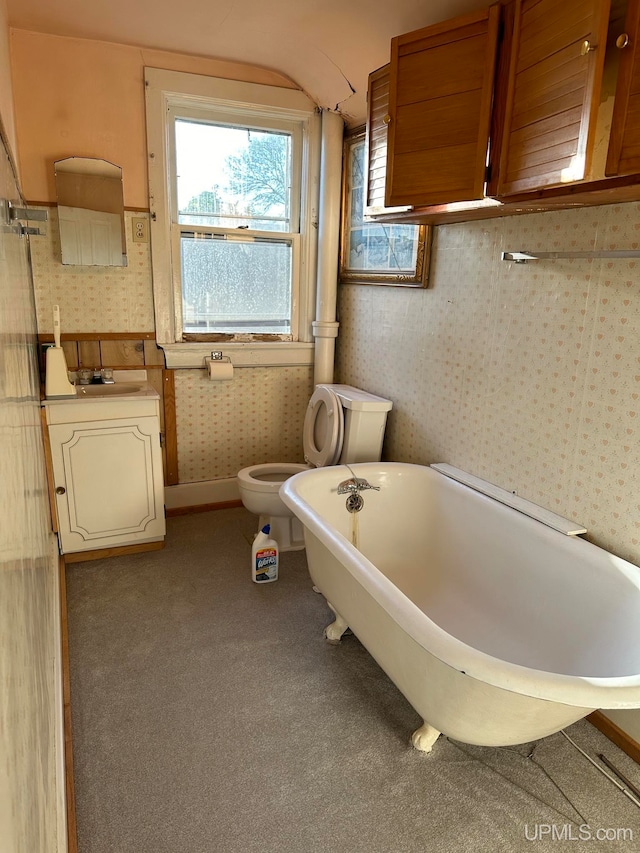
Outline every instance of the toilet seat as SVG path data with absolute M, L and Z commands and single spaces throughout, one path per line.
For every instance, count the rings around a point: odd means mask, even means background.
M 344 413 L 342 403 L 332 389 L 324 385 L 318 385 L 310 399 L 305 417 L 303 431 L 304 460 L 315 467 L 323 467 L 335 464 L 341 453 L 344 435 Z

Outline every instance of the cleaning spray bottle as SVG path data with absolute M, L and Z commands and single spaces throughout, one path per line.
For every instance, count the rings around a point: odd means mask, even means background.
M 252 580 L 257 583 L 266 583 L 274 581 L 278 579 L 278 570 L 279 560 L 278 545 L 276 541 L 269 536 L 270 532 L 270 525 L 267 523 L 255 537 L 252 548 Z

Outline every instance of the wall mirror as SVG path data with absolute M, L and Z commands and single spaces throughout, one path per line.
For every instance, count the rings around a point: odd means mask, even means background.
M 122 168 L 104 160 L 87 158 L 71 157 L 54 162 L 62 263 L 73 265 L 127 266 L 122 176 Z

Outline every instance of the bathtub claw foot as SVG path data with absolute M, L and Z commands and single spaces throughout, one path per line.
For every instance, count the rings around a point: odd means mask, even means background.
M 412 734 L 411 741 L 414 748 L 425 753 L 430 753 L 434 744 L 441 732 L 424 721 L 423 725 Z
M 329 604 L 330 609 L 332 610 L 335 616 L 335 620 L 326 627 L 324 631 L 324 636 L 329 643 L 334 644 L 338 644 L 340 641 L 342 636 L 348 629 L 348 625 L 344 619 L 337 613 L 333 607 Z

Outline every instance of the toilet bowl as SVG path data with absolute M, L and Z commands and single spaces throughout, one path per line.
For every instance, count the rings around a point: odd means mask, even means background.
M 334 384 L 317 385 L 308 405 L 303 428 L 303 444 L 305 464 L 287 463 L 263 463 L 245 467 L 237 475 L 241 501 L 247 509 L 259 517 L 258 531 L 266 524 L 271 524 L 271 535 L 278 543 L 281 551 L 302 549 L 304 545 L 302 525 L 280 499 L 279 490 L 283 482 L 291 476 L 312 467 L 323 467 L 340 463 L 380 461 L 387 413 L 392 407 L 391 401 L 350 386 Z
M 304 547 L 302 524 L 284 504 L 279 497 L 279 489 L 284 481 L 295 474 L 308 469 L 309 465 L 293 463 L 264 463 L 242 469 L 237 475 L 241 499 L 245 508 L 259 517 L 258 531 L 266 524 L 271 524 L 270 536 L 278 542 L 280 551 L 300 549 Z

